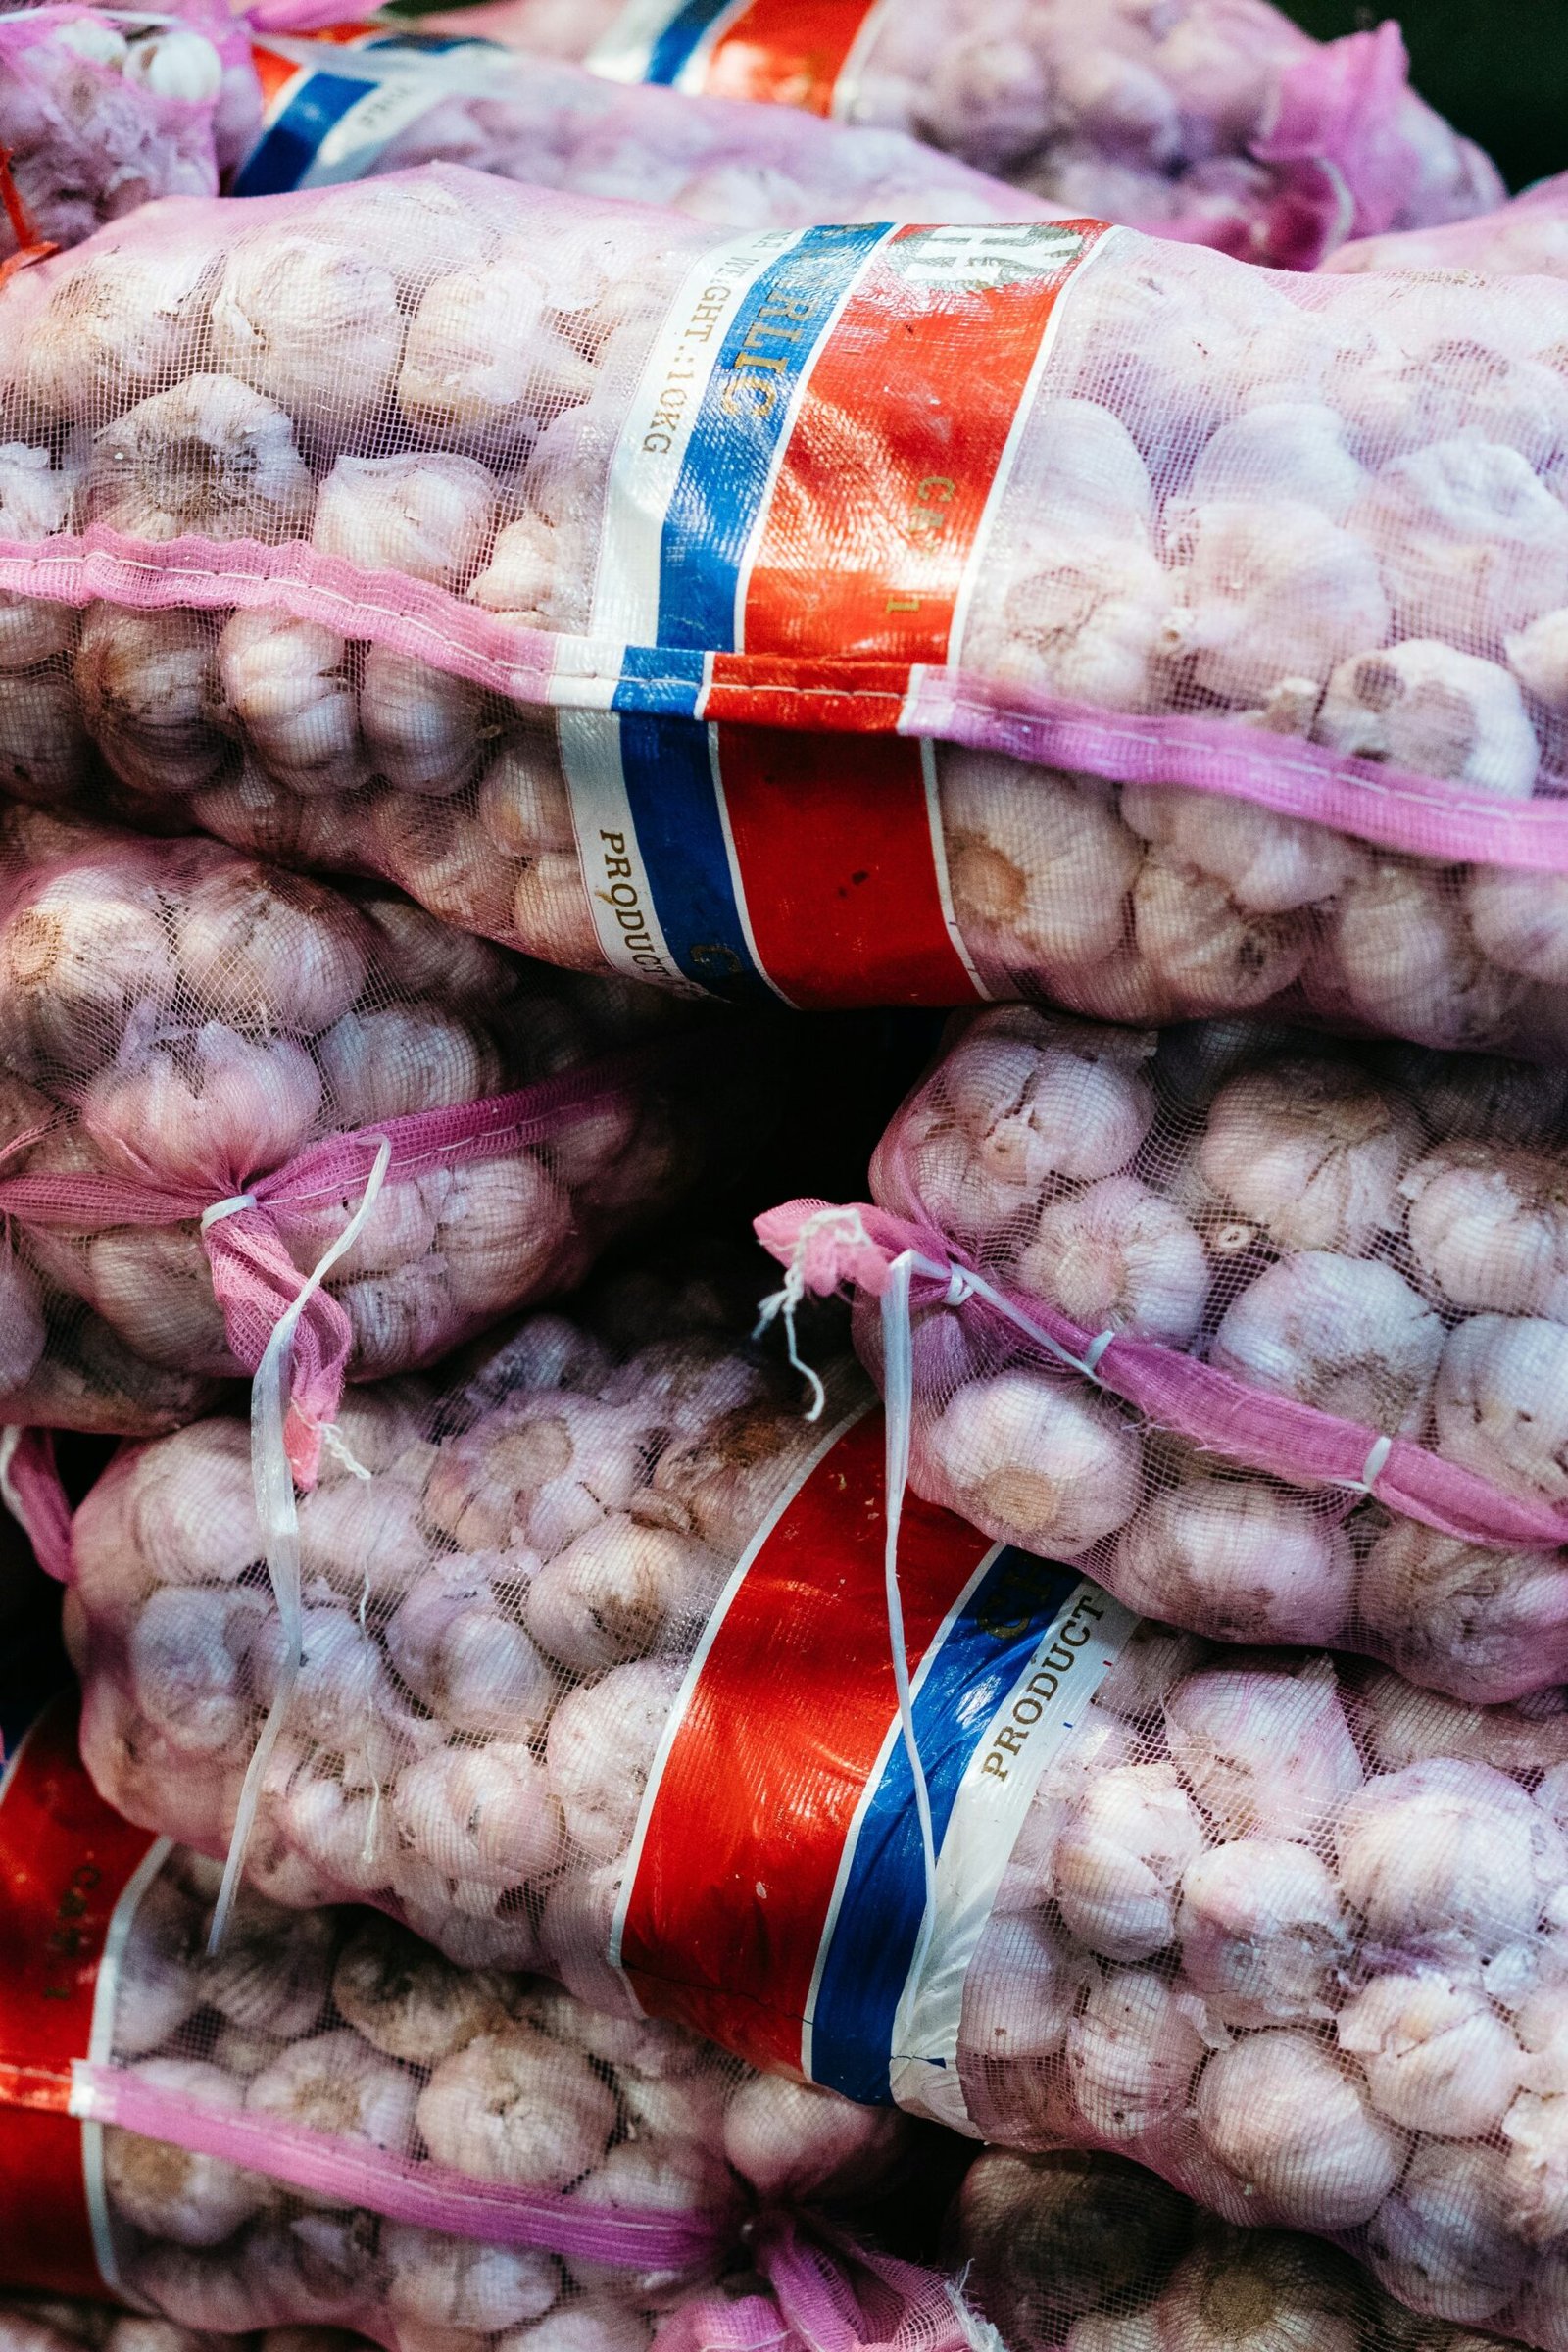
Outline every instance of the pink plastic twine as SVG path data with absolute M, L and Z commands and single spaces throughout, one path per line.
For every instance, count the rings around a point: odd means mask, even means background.
M 70 2112 L 80 2120 L 109 2125 L 257 2172 L 306 2192 L 454 2236 L 495 2245 L 525 2245 L 612 2268 L 676 2275 L 712 2262 L 744 2235 L 775 2301 L 713 2294 L 690 2297 L 659 2333 L 660 2352 L 762 2352 L 779 2344 L 828 2352 L 1001 2352 L 995 2332 L 968 2311 L 956 2286 L 934 2271 L 875 2253 L 814 2217 L 808 2231 L 787 2212 L 766 2212 L 747 2226 L 741 2200 L 699 2212 L 657 2213 L 597 2206 L 564 2192 L 481 2180 L 428 2160 L 414 2160 L 365 2142 L 348 2143 L 299 2123 L 237 2109 L 209 2107 L 147 2082 L 135 2070 L 78 2061 L 72 2067 Z
M 813 731 L 894 732 L 961 743 L 1042 765 L 1126 782 L 1194 788 L 1238 800 L 1441 864 L 1471 862 L 1556 874 L 1568 869 L 1568 778 L 1543 773 L 1530 800 L 1504 800 L 1456 782 L 1400 771 L 1301 741 L 1193 713 L 1115 713 L 951 667 L 828 656 L 797 658 L 725 656 L 727 717 L 744 683 L 753 723 Z M 325 556 L 306 545 L 185 538 L 156 545 L 96 525 L 84 534 L 32 542 L 0 539 L 0 589 L 80 608 L 100 600 L 130 610 L 276 610 L 401 652 L 526 705 L 598 709 L 621 678 L 621 644 L 510 624 L 433 585 Z M 649 648 L 649 693 L 665 683 L 688 689 L 687 675 L 663 679 Z
M 788 1318 L 805 1293 L 827 1296 L 844 1284 L 882 1299 L 894 1292 L 902 1303 L 884 1317 L 890 1474 L 901 1452 L 906 1460 L 912 1403 L 895 1393 L 899 1367 L 908 1362 L 912 1315 L 945 1306 L 1029 1339 L 1046 1358 L 1134 1406 L 1150 1423 L 1244 1466 L 1298 1487 L 1324 1487 L 1376 1495 L 1389 1509 L 1459 1540 L 1498 1548 L 1554 1548 L 1568 1542 L 1568 1515 L 1504 1494 L 1490 1482 L 1414 1443 L 1252 1388 L 1222 1371 L 1149 1340 L 1090 1331 L 1041 1300 L 992 1284 L 948 1237 L 866 1204 L 838 1207 L 804 1200 L 763 1214 L 754 1225 L 761 1244 L 788 1269 L 785 1287 L 768 1306 Z

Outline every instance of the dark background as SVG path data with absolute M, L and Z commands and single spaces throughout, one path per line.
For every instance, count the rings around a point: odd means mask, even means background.
M 1314 36 L 1328 38 L 1373 25 L 1389 14 L 1398 17 L 1411 57 L 1412 80 L 1425 98 L 1490 152 L 1513 188 L 1568 168 L 1568 0 L 1406 0 L 1378 7 L 1357 6 L 1355 0 L 1282 0 L 1287 13 Z

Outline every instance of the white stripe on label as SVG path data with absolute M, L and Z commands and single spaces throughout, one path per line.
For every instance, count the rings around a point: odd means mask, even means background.
M 1120 234 L 1114 227 L 1102 235 L 1075 264 L 1071 276 L 1054 300 L 1013 416 L 974 536 L 956 603 L 945 655 L 949 667 L 961 667 L 963 640 L 976 586 L 983 574 L 990 546 L 1015 466 L 1023 434 L 1028 428 L 1048 362 L 1058 334 L 1065 305 L 1090 268 L 1112 246 L 1120 251 Z M 1032 230 L 1002 227 L 967 231 L 969 255 L 989 243 L 1003 254 L 1009 240 L 1016 243 L 1029 238 Z M 965 231 L 952 230 L 944 232 L 951 239 L 965 238 Z
M 620 431 L 608 484 L 594 597 L 592 633 L 637 645 L 659 644 L 662 533 L 693 427 L 739 302 L 760 274 L 801 238 L 800 230 L 770 229 L 726 240 L 696 259 L 652 347 Z
M 91 2066 L 107 2066 L 113 2062 L 115 2014 L 118 2000 L 120 1971 L 139 1905 L 172 1851 L 172 1841 L 166 1838 L 155 1841 L 123 1888 L 110 1922 L 96 1979 L 87 2059 Z M 126 2290 L 119 2274 L 103 2164 L 103 2126 L 89 2118 L 81 2122 L 83 2180 L 96 2267 L 108 2291 L 123 2294 Z
M 957 2056 L 965 1983 L 1041 1776 L 1084 1721 L 1090 1700 L 1140 1620 L 1087 1579 L 1078 1586 L 996 1712 L 960 1782 L 937 1863 L 935 1919 L 918 1974 L 906 1987 L 896 2019 L 892 2085 L 898 2106 L 970 2136 L 979 2136 L 967 2111 L 958 2075 Z M 1081 1642 L 1067 1644 L 1070 1665 L 1060 1671 L 1046 1662 L 1066 1632 L 1081 1632 Z
M 659 923 L 653 887 L 641 853 L 621 763 L 619 715 L 613 712 L 563 710 L 558 714 L 558 738 L 583 877 L 601 950 L 614 970 L 646 981 L 656 979 L 694 999 L 706 994 L 681 971 Z

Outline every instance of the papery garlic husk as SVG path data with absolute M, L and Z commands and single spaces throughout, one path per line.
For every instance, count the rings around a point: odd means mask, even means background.
M 1568 1850 L 1555 1824 L 1511 1778 L 1489 1765 L 1443 1755 L 1374 1779 L 1346 1804 L 1334 1829 L 1341 1883 L 1379 1944 L 1416 1956 L 1485 1959 L 1511 1940 L 1534 1934 L 1544 1905 L 1561 1890 L 1568 1872 Z
M 509 2024 L 504 2030 L 479 2036 L 438 2064 L 417 2100 L 417 2127 L 433 2158 L 480 2180 L 555 2188 L 566 2186 L 603 2158 L 617 2121 L 614 2094 L 584 2056 L 521 2024 Z
M 264 608 L 233 612 L 218 640 L 217 659 L 225 702 L 260 765 L 298 795 L 336 793 L 354 789 L 362 780 L 356 691 L 346 668 L 347 641 L 320 625 Z
M 1074 2098 L 1081 2116 L 1099 2136 L 1112 2141 L 1133 2140 L 1181 2114 L 1187 2107 L 1191 2082 L 1204 2050 L 1195 2016 L 1198 2006 L 1191 1995 L 1183 1996 L 1149 1969 L 1103 1968 L 1092 1979 L 1084 2005 L 1072 2019 L 1067 2031 L 1066 2061 Z
M 211 346 L 216 362 L 293 416 L 306 438 L 330 446 L 367 430 L 388 397 L 401 355 L 405 326 L 393 274 L 370 256 L 382 243 L 361 250 L 311 233 L 266 230 L 238 239 L 228 252 L 211 301 Z
M 1367 2235 L 1367 2255 L 1375 2276 L 1389 2290 L 1419 2311 L 1456 2322 L 1483 2324 L 1509 2303 L 1528 2273 L 1527 2257 L 1517 2235 L 1504 2159 L 1496 2149 L 1425 2143 L 1416 2147 L 1403 2180 L 1372 2219 Z
M 1214 1476 L 1194 1464 L 1174 1486 L 1159 1489 L 1118 1538 L 1110 1579 L 1118 1596 L 1136 1609 L 1168 1617 L 1220 1640 L 1320 1644 L 1342 1640 L 1349 1620 L 1356 1577 L 1354 1553 L 1346 1530 L 1302 1498 L 1257 1478 Z
M 1326 1250 L 1306 1250 L 1273 1265 L 1240 1294 L 1221 1320 L 1209 1348 L 1210 1363 L 1245 1382 L 1392 1436 L 1417 1437 L 1422 1433 L 1446 1342 L 1439 1316 L 1392 1266 Z
M 1318 1655 L 1292 1667 L 1251 1664 L 1245 1655 L 1187 1676 L 1166 1693 L 1163 1704 L 1167 1735 L 1175 1761 L 1215 1825 L 1227 1836 L 1307 1834 L 1362 1787 L 1362 1769 L 1341 1701 L 1332 1662 Z
M 1470 930 L 1482 954 L 1502 969 L 1557 987 L 1568 981 L 1568 877 L 1497 866 L 1473 867 L 1464 887 L 1464 906 Z
M 290 414 L 231 374 L 193 374 L 167 392 L 156 394 L 101 429 L 95 438 L 84 494 L 89 522 L 156 543 L 190 535 L 220 540 L 251 538 L 273 543 L 306 535 L 315 499 L 314 483 L 297 448 Z
M 1108 789 L 1097 780 L 1021 767 L 1000 755 L 947 745 L 939 760 L 939 787 L 948 873 L 959 928 L 973 951 L 1005 970 L 1031 962 L 1062 976 L 1112 956 L 1122 943 L 1127 925 L 1126 897 L 1140 864 L 1139 844 L 1116 814 Z
M 1207 1185 L 1286 1249 L 1363 1254 L 1381 1234 L 1399 1227 L 1396 1188 L 1416 1143 L 1415 1126 L 1398 1102 L 1343 1061 L 1288 1054 L 1228 1080 L 1212 1101 L 1197 1149 L 1197 1168 Z
M 1487 2136 L 1496 2129 L 1520 2084 L 1521 2053 L 1512 2034 L 1477 1985 L 1435 1969 L 1374 1976 L 1340 2013 L 1335 2026 L 1340 2046 L 1359 2058 L 1374 2106 L 1392 2122 L 1428 2134 L 1456 2139 Z
M 1189 1344 L 1198 1333 L 1208 1293 L 1209 1267 L 1200 1237 L 1180 1208 L 1133 1176 L 1110 1176 L 1070 1198 L 1045 1204 L 1032 1241 L 1017 1256 L 1016 1269 L 1023 1286 L 1092 1331 L 1123 1330 L 1172 1346 Z
M 939 1418 L 915 1438 L 915 1458 L 922 1491 L 934 1491 L 997 1537 L 1047 1554 L 1073 1556 L 1127 1522 L 1137 1506 L 1143 1464 L 1139 1439 L 1108 1402 L 1074 1389 L 1058 1375 L 1021 1371 L 971 1382 L 959 1389 Z
M 134 1175 L 212 1189 L 214 1199 L 224 1198 L 247 1173 L 286 1161 L 314 1131 L 321 1105 L 321 1086 L 315 1064 L 303 1048 L 284 1038 L 257 1043 L 212 1020 L 188 1035 L 143 1045 L 129 1036 L 119 1060 L 90 1082 L 82 1098 L 81 1125 L 111 1160 Z
M 1568 1327 L 1550 1319 L 1488 1314 L 1473 1315 L 1447 1334 L 1435 1388 L 1434 1410 L 1439 1451 L 1512 1494 L 1556 1505 L 1568 1500 Z
M 475 1023 L 459 1020 L 432 1005 L 414 1004 L 349 1013 L 316 1041 L 316 1052 L 331 1091 L 338 1118 L 348 1128 L 480 1100 L 500 1090 L 501 1060 L 483 1030 Z
M 1328 1997 L 1350 1950 L 1350 1922 L 1331 1873 L 1309 1848 L 1286 1839 L 1253 1837 L 1221 1843 L 1192 1861 L 1182 1880 L 1176 1925 L 1184 1977 L 1225 2026 L 1251 2027 L 1306 2021 L 1328 2015 Z
M 1327 1019 L 1348 1020 L 1444 1048 L 1494 1047 L 1515 1035 L 1524 982 L 1484 957 L 1470 933 L 1446 874 L 1387 854 L 1360 861 L 1331 914 L 1325 951 L 1303 975 L 1307 994 Z
M 1412 1682 L 1454 1690 L 1483 1703 L 1509 1700 L 1561 1680 L 1568 1667 L 1568 1562 L 1560 1552 L 1496 1549 L 1440 1534 L 1416 1521 L 1395 1518 L 1380 1531 L 1361 1564 L 1354 1606 L 1359 1639 Z
M 1209 2057 L 1196 2091 L 1196 2122 L 1204 2144 L 1234 2178 L 1258 2197 L 1263 2213 L 1296 2227 L 1329 2230 L 1350 2229 L 1369 2220 L 1398 2178 L 1405 2152 L 1401 2137 L 1371 2112 L 1356 2080 L 1322 2043 L 1298 2029 L 1270 2029 L 1243 2038 Z
M 495 531 L 499 490 L 492 474 L 474 460 L 456 456 L 410 453 L 382 458 L 340 456 L 321 486 L 315 514 L 312 543 L 325 555 L 340 556 L 371 571 L 391 571 L 456 590 L 464 586 L 479 564 Z
M 1070 1935 L 1097 1954 L 1117 1961 L 1145 1960 L 1171 1943 L 1175 1927 L 1176 1888 L 1185 1871 L 1204 1849 L 1204 1824 L 1169 1764 L 1154 1763 L 1117 1767 L 1092 1778 L 1055 1842 L 1052 1865 L 1052 1887 Z

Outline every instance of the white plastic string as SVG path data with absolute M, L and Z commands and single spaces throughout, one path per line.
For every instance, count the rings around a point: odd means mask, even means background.
M 284 1444 L 287 1380 L 295 1332 L 303 1313 L 332 1268 L 358 1239 L 374 1206 L 391 1161 L 392 1144 L 382 1137 L 360 1204 L 289 1303 L 271 1333 L 253 1381 L 251 1402 L 253 1487 L 264 1550 L 283 1636 L 284 1649 L 275 1691 L 244 1779 L 207 1948 L 210 1957 L 219 1953 L 229 1924 L 267 1773 L 294 1694 L 303 1661 L 301 1570 L 298 1520 L 292 1470 Z M 235 1213 L 233 1202 L 216 1204 L 224 1213 Z
M 26 1516 L 13 1480 L 13 1463 L 24 1434 L 23 1425 L 9 1425 L 0 1429 L 0 1501 L 26 1534 L 27 1530 Z
M 935 1925 L 937 1862 L 929 1795 L 912 1710 L 898 1558 L 903 1503 L 907 1487 L 912 1416 L 912 1340 L 909 1296 L 915 1253 L 906 1250 L 892 1262 L 881 1304 L 884 1350 L 885 1445 L 885 1524 L 884 1578 L 891 1651 L 903 1742 L 910 1765 L 916 1812 L 921 1835 L 926 1901 L 909 1977 L 918 1983 Z
M 236 1214 L 258 1208 L 260 1203 L 256 1195 L 245 1193 L 229 1197 L 212 1204 L 201 1213 L 200 1230 L 203 1236 L 214 1226 Z
M 858 1209 L 832 1207 L 819 1210 L 805 1221 L 798 1232 L 781 1289 L 761 1300 L 759 1319 L 751 1337 L 758 1340 L 776 1318 L 783 1317 L 789 1364 L 810 1385 L 814 1398 L 805 1417 L 812 1422 L 819 1418 L 825 1403 L 825 1389 L 816 1372 L 798 1355 L 796 1316 L 805 1296 L 805 1261 L 810 1241 L 821 1232 L 837 1229 L 847 1244 L 875 1248 Z

